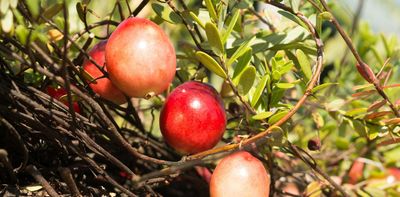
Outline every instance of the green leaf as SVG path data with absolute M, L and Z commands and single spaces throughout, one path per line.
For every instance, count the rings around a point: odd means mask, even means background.
M 314 181 L 310 183 L 307 187 L 305 193 L 304 191 L 304 196 L 311 197 L 318 197 L 322 195 L 321 185 L 318 181 Z
M 50 19 L 62 10 L 63 6 L 62 7 L 62 3 L 57 3 L 52 5 L 43 12 L 43 17 L 47 19 Z
M 168 6 L 164 6 L 157 3 L 152 3 L 151 5 L 153 10 L 154 10 L 156 14 L 164 20 L 168 22 L 173 24 L 180 23 L 181 23 L 181 18 Z
M 18 0 L 9 0 L 10 4 L 11 9 L 12 8 L 16 8 L 18 3 Z
M 251 49 L 247 51 L 246 52 L 246 53 L 242 55 L 242 56 L 238 58 L 238 62 L 235 67 L 234 69 L 233 78 L 234 79 L 238 76 L 239 76 L 242 71 L 243 71 L 246 66 L 248 66 L 251 60 L 252 56 L 252 51 Z
M 319 85 L 315 87 L 311 90 L 312 93 L 316 93 L 318 91 L 330 86 L 334 85 L 338 85 L 338 83 L 325 83 L 320 85 Z
M 257 120 L 263 120 L 269 117 L 275 113 L 270 111 L 269 111 L 267 112 L 262 112 L 257 114 L 253 116 L 252 115 L 252 119 Z
M 224 52 L 224 47 L 221 40 L 218 29 L 217 28 L 213 23 L 209 22 L 207 22 L 205 26 L 206 36 L 207 34 L 208 41 L 212 49 L 219 55 L 223 54 Z
M 297 17 L 289 12 L 281 10 L 280 10 L 277 12 L 286 18 L 296 23 L 306 29 L 309 29 L 306 27 L 308 26 L 303 23 L 305 22 L 303 22 Z
M 25 45 L 29 34 L 29 30 L 23 25 L 18 25 L 15 30 L 16 34 L 17 37 L 20 42 L 24 45 Z
M 233 15 L 231 20 L 223 36 L 222 37 L 222 42 L 225 43 L 226 43 L 227 40 L 233 29 L 234 28 L 237 21 L 239 17 L 240 11 L 238 8 Z
M 253 85 L 255 80 L 256 75 L 256 71 L 255 67 L 251 66 L 247 66 L 249 67 L 246 67 L 242 73 L 241 73 L 238 86 L 238 90 L 240 94 L 245 95 L 249 92 Z
M 210 56 L 208 54 L 201 51 L 197 51 L 195 55 L 196 55 L 196 59 L 202 63 L 205 67 L 211 71 L 224 79 L 228 78 L 227 77 L 227 75 L 220 65 Z
M 321 35 L 322 29 L 322 23 L 324 20 L 328 20 L 328 21 L 332 19 L 332 16 L 330 12 L 324 11 L 326 12 L 319 13 L 316 19 L 316 28 L 319 35 Z
M 282 111 L 280 112 L 279 112 L 272 116 L 268 121 L 269 124 L 271 125 L 276 123 L 277 122 L 286 115 L 288 114 L 288 111 Z
M 85 20 L 86 5 L 84 5 L 80 2 L 79 1 L 76 5 L 76 9 L 79 17 L 82 22 L 86 21 Z
M 346 140 L 348 139 L 342 137 L 338 137 L 335 142 L 336 147 L 341 150 L 348 150 L 349 146 L 350 146 L 349 141 L 350 140 Z
M 355 108 L 357 109 L 353 109 L 346 112 L 345 115 L 350 116 L 354 116 L 362 114 L 365 114 L 366 113 L 368 108 Z
M 312 72 L 310 63 L 307 56 L 306 56 L 304 52 L 298 49 L 297 51 L 296 49 L 296 56 L 297 58 L 302 71 L 308 82 L 310 80 L 312 76 Z
M 258 85 L 257 86 L 252 98 L 251 102 L 251 106 L 254 107 L 257 103 L 261 96 L 264 90 L 268 80 L 269 80 L 269 75 L 266 75 L 262 77 Z
M 7 33 L 11 31 L 13 27 L 13 15 L 11 10 L 9 9 L 6 13 L 1 19 L 0 23 L 1 23 L 2 30 Z
M 293 68 L 294 64 L 292 61 L 288 61 L 290 62 L 287 62 L 282 66 L 279 68 L 279 72 L 283 74 L 288 72 Z
M 27 2 L 26 0 L 27 6 L 28 8 L 34 18 L 38 17 L 40 12 L 40 1 L 36 0 L 28 0 Z
M 199 19 L 195 13 L 191 12 L 189 13 L 191 17 L 197 24 L 201 26 L 201 28 L 205 29 L 205 26 L 203 22 Z
M 218 19 L 218 17 L 215 9 L 213 4 L 211 0 L 204 0 L 208 11 L 211 18 L 216 22 Z
M 242 43 L 238 49 L 234 52 L 227 62 L 226 66 L 227 64 L 228 68 L 234 61 L 245 53 L 249 50 L 251 50 L 251 47 L 249 46 L 253 40 L 257 37 L 253 36 L 248 40 Z
M 295 85 L 296 84 L 288 83 L 277 83 L 275 84 L 278 88 L 283 89 L 289 89 L 294 87 Z
M 5 15 L 8 10 L 9 10 L 10 2 L 9 0 L 1 0 L 0 3 L 0 15 Z
M 273 71 L 272 76 L 273 80 L 275 81 L 279 81 L 281 77 L 281 73 L 278 71 Z

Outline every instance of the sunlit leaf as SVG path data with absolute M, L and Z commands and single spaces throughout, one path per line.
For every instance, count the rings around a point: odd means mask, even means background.
M 227 62 L 227 66 L 229 66 L 234 62 L 236 61 L 238 57 L 239 57 L 245 53 L 249 50 L 251 50 L 250 45 L 253 41 L 255 38 L 255 36 L 253 36 L 253 37 L 246 41 L 241 44 L 240 46 L 233 54 L 229 59 Z
M 13 15 L 11 10 L 8 10 L 4 16 L 2 17 L 0 22 L 1 24 L 2 30 L 7 33 L 11 31 L 13 27 Z
M 307 185 L 306 189 L 303 195 L 309 197 L 318 197 L 322 195 L 321 187 L 321 183 L 317 182 L 318 181 L 315 181 L 311 182 L 311 183 Z
M 253 116 L 252 115 L 252 119 L 257 120 L 263 120 L 269 117 L 275 113 L 270 111 L 269 111 L 267 112 L 262 112 L 257 114 Z
M 284 117 L 284 116 L 288 114 L 288 111 L 283 111 L 279 112 L 275 114 L 271 117 L 270 118 L 268 121 L 269 124 L 274 124 Z
M 393 114 L 393 112 L 391 111 L 382 111 L 380 112 L 376 112 L 369 114 L 364 117 L 364 119 L 375 119 L 380 118 L 384 116 Z
M 299 62 L 299 65 L 303 73 L 307 80 L 308 82 L 311 78 L 312 74 L 311 65 L 309 61 L 307 56 L 306 56 L 304 52 L 298 49 L 297 51 L 296 49 L 296 56 Z
M 385 120 L 381 121 L 383 122 L 387 125 L 393 125 L 400 124 L 400 118 L 394 118 Z
M 219 55 L 223 54 L 224 52 L 224 47 L 222 43 L 221 38 L 219 34 L 219 32 L 217 28 L 213 23 L 209 22 L 207 22 L 205 26 L 205 29 L 208 41 L 212 49 Z
M 259 82 L 259 83 L 256 88 L 252 97 L 251 104 L 252 107 L 254 107 L 257 103 L 261 96 L 264 90 L 268 80 L 269 80 L 269 75 L 264 75 L 266 76 L 263 76 Z
M 238 58 L 238 62 L 235 67 L 234 69 L 233 78 L 234 80 L 244 69 L 244 68 L 248 66 L 251 60 L 252 56 L 252 50 L 250 49 L 244 54 L 242 56 Z
M 29 33 L 29 30 L 23 25 L 18 25 L 15 30 L 16 34 L 16 35 L 18 39 L 22 44 L 26 44 Z
M 273 80 L 275 81 L 279 81 L 281 77 L 281 73 L 278 71 L 273 71 L 272 76 Z
M 227 40 L 233 29 L 234 28 L 238 18 L 239 18 L 240 10 L 236 10 L 233 15 L 231 20 L 225 32 L 222 37 L 222 42 L 225 43 L 226 43 Z
M 10 2 L 9 0 L 1 0 L 0 3 L 0 15 L 5 15 L 8 10 L 9 10 Z
M 228 78 L 227 77 L 227 75 L 220 65 L 210 56 L 207 54 L 201 51 L 197 51 L 196 54 L 196 59 L 200 61 L 205 67 L 211 71 L 224 79 Z
M 345 115 L 350 116 L 354 116 L 365 113 L 367 112 L 367 108 L 355 108 L 357 109 L 353 109 L 351 110 L 346 112 Z
M 296 84 L 288 83 L 278 83 L 274 84 L 279 88 L 284 89 L 289 89 L 294 87 L 295 85 Z
M 247 66 L 249 67 L 246 67 L 242 73 L 241 73 L 238 85 L 238 89 L 240 94 L 246 95 L 252 87 L 254 83 L 256 75 L 256 71 L 255 67 L 251 66 Z
M 28 0 L 30 1 L 26 1 L 27 6 L 30 12 L 34 18 L 38 17 L 40 10 L 40 1 L 36 0 Z
M 377 101 L 370 105 L 367 110 L 368 112 L 376 110 L 380 108 L 385 105 L 387 101 L 385 100 L 380 100 L 382 101 Z
M 218 19 L 218 17 L 215 9 L 213 4 L 211 0 L 204 0 L 206 6 L 210 16 L 214 21 L 217 21 Z
M 205 29 L 205 25 L 204 24 L 198 17 L 195 13 L 191 12 L 190 11 L 190 15 L 193 20 L 204 29 Z
M 62 10 L 63 6 L 62 7 L 62 3 L 57 3 L 52 5 L 46 9 L 45 10 L 42 15 L 44 18 L 49 19 L 50 19 Z
M 367 91 L 363 91 L 355 93 L 350 96 L 355 97 L 369 96 L 377 92 L 375 91 L 377 90 L 365 90 Z
M 168 6 L 164 6 L 157 3 L 152 3 L 151 5 L 153 10 L 154 10 L 156 14 L 164 20 L 170 23 L 174 24 L 179 23 L 181 22 L 181 18 Z
M 330 86 L 334 85 L 338 85 L 338 83 L 325 83 L 314 87 L 311 91 L 312 93 L 316 93 L 318 91 Z
M 18 3 L 18 0 L 9 0 L 10 4 L 11 9 L 12 8 L 16 8 Z

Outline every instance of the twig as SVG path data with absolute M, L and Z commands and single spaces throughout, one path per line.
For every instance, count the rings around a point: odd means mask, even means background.
M 131 16 L 137 16 L 144 7 L 148 4 L 149 0 L 142 0 L 142 1 L 138 6 L 132 13 Z
M 301 159 L 315 171 L 322 176 L 326 180 L 336 189 L 344 196 L 347 197 L 349 196 L 345 190 L 343 188 L 330 178 L 330 176 L 323 171 L 312 158 L 308 153 L 300 148 L 290 143 L 289 142 L 289 147 L 297 157 Z M 307 155 L 308 159 L 307 157 L 306 159 L 300 151 L 306 154 Z M 311 161 L 308 158 L 310 158 L 312 159 Z
M 71 192 L 72 196 L 76 197 L 80 197 L 82 196 L 74 180 L 71 172 L 69 168 L 65 168 L 61 167 L 63 168 L 59 168 L 59 171 L 62 178 L 65 181 Z
M 37 169 L 36 167 L 32 165 L 28 165 L 25 170 L 38 182 L 40 183 L 50 196 L 54 197 L 58 197 L 59 195 L 49 183 L 42 175 Z
M 3 125 L 8 129 L 11 134 L 15 137 L 16 141 L 19 145 L 21 147 L 23 160 L 21 164 L 15 171 L 18 172 L 24 170 L 24 169 L 27 164 L 29 155 L 28 150 L 23 141 L 21 138 L 20 134 L 18 132 L 12 124 L 4 118 L 0 116 L 0 120 L 2 124 Z
M 248 8 L 248 10 L 252 13 L 261 21 L 267 25 L 272 32 L 276 32 L 276 28 L 272 23 L 268 21 L 255 10 L 252 8 Z

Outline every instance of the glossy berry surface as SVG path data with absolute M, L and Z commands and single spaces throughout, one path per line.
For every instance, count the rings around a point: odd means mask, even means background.
M 192 154 L 207 150 L 215 146 L 220 140 L 225 130 L 226 122 L 226 117 L 223 102 L 216 90 L 211 86 L 198 82 L 191 81 L 193 82 L 187 82 L 174 89 L 167 99 L 161 112 L 160 119 L 160 128 L 163 136 L 166 142 L 177 151 L 182 154 Z
M 219 162 L 212 175 L 210 185 L 210 197 L 230 197 L 234 196 L 247 197 L 268 197 L 270 189 L 270 176 L 264 167 L 263 163 L 249 153 L 245 151 L 239 151 L 228 156 L 224 158 Z
M 106 59 L 107 67 L 110 78 L 115 85 L 128 96 L 135 97 L 146 97 L 153 94 L 157 95 L 167 89 L 169 85 L 172 81 L 175 75 L 176 65 L 176 57 L 174 47 L 165 33 L 158 25 L 149 20 L 142 18 L 132 17 L 121 22 L 109 38 L 106 47 Z

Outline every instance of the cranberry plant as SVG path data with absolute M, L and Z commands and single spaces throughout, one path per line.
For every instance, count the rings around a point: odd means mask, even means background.
M 364 1 L 359 1 L 359 9 L 352 15 L 344 11 L 343 5 L 336 1 L 316 0 L 220 0 L 166 1 L 162 0 L 122 1 L 1 0 L 0 8 L 0 161 L 1 194 L 8 195 L 48 194 L 52 196 L 64 195 L 83 196 L 115 195 L 142 196 L 208 196 L 210 176 L 220 158 L 239 150 L 247 150 L 262 162 L 271 177 L 269 196 L 400 196 L 398 184 L 400 180 L 399 146 L 400 116 L 399 84 L 400 72 L 398 37 L 372 31 L 368 24 L 359 18 Z M 126 98 L 127 103 L 120 105 L 103 98 L 92 89 L 90 83 L 98 78 L 108 78 L 108 72 L 100 65 L 96 65 L 104 75 L 96 78 L 83 69 L 84 62 L 93 61 L 89 52 L 95 45 L 108 39 L 117 26 L 128 17 L 146 18 L 156 23 L 170 39 L 175 49 L 177 62 L 175 76 L 167 91 L 144 98 Z M 214 148 L 183 156 L 167 144 L 160 131 L 159 120 L 160 112 L 170 92 L 187 81 L 198 81 L 213 86 L 224 101 L 227 123 L 223 137 Z M 49 93 L 48 88 L 63 89 L 64 95 L 55 97 Z

